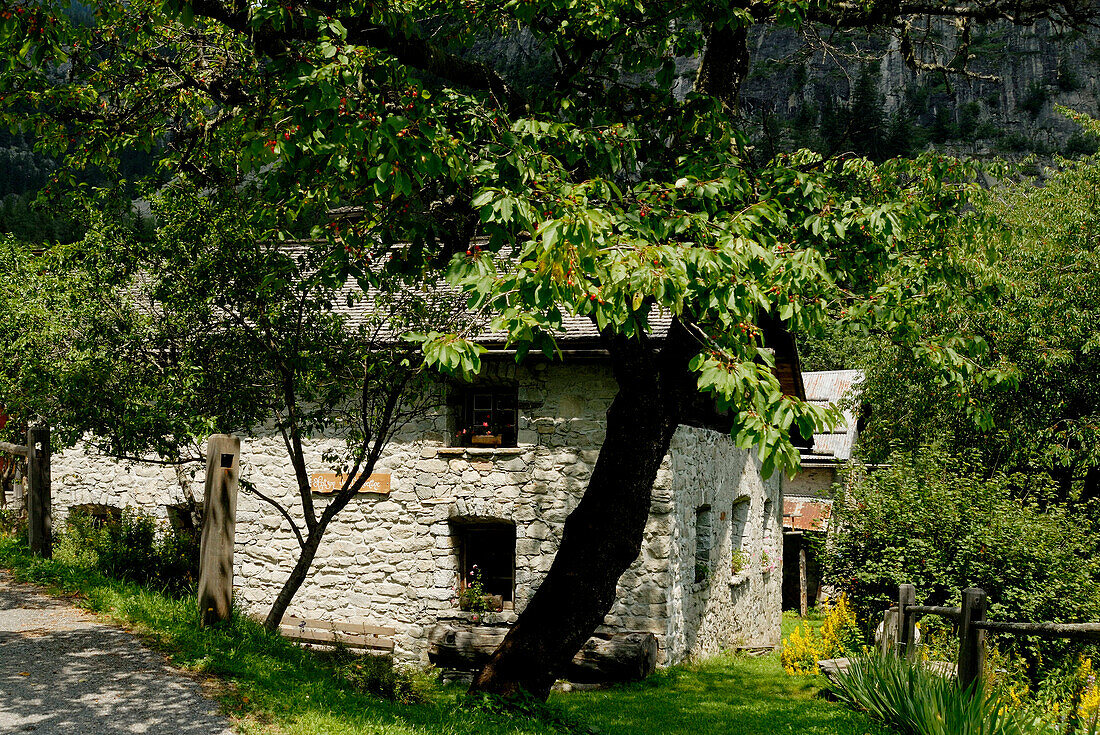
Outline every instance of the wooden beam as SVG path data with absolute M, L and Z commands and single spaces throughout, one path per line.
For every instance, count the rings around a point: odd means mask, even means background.
M 10 453 L 25 457 L 28 456 L 28 447 L 24 445 L 19 445 L 6 442 L 0 441 L 0 452 Z
M 379 636 L 393 636 L 396 632 L 395 628 L 356 623 L 305 619 L 289 616 L 285 616 L 282 621 L 281 626 L 307 629 L 329 630 L 337 632 Z
M 289 640 L 300 642 L 320 643 L 326 645 L 333 645 L 337 644 L 353 648 L 361 648 L 392 651 L 395 647 L 394 640 L 373 636 L 352 635 L 330 630 L 310 630 L 280 626 L 280 633 Z
M 959 620 L 959 654 L 957 670 L 958 684 L 961 689 L 979 685 L 983 672 L 985 657 L 985 647 L 986 631 L 977 625 L 984 621 L 987 603 L 986 592 L 977 588 L 969 588 L 962 591 L 961 614 Z
M 898 644 L 899 656 L 911 659 L 916 655 L 915 636 L 915 617 L 909 610 L 915 603 L 915 587 L 910 584 L 899 584 L 898 624 L 899 630 Z
M 1007 633 L 1045 637 L 1093 640 L 1100 640 L 1100 623 L 1078 623 L 1074 624 L 1060 623 L 996 622 L 983 620 L 972 622 L 972 627 L 983 631 Z
M 806 554 L 805 543 L 804 541 L 799 544 L 799 580 L 800 598 L 799 602 L 800 616 L 806 618 L 808 613 L 807 576 L 807 561 Z

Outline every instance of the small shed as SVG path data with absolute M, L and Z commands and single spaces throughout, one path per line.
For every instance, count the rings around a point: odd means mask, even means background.
M 783 478 L 783 504 L 784 556 L 783 608 L 797 610 L 804 614 L 809 602 L 822 599 L 821 584 L 821 571 L 815 538 L 822 541 L 828 532 L 833 502 L 833 486 L 837 482 L 841 467 L 851 458 L 859 433 L 859 410 L 854 406 L 846 406 L 846 400 L 854 395 L 863 374 L 858 370 L 804 372 L 802 376 L 807 399 L 818 406 L 842 406 L 843 419 L 831 431 L 814 434 L 812 446 L 802 451 L 800 472 L 793 478 Z

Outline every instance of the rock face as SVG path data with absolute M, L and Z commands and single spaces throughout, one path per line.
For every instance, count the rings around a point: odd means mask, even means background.
M 302 618 L 368 623 L 395 628 L 396 656 L 407 661 L 427 664 L 428 632 L 441 621 L 474 617 L 457 609 L 456 586 L 462 565 L 462 529 L 472 526 L 514 527 L 512 609 L 477 615 L 479 623 L 508 624 L 522 610 L 549 568 L 560 542 L 563 522 L 581 498 L 604 437 L 604 416 L 617 388 L 607 366 L 594 361 L 562 365 L 489 365 L 487 379 L 518 385 L 518 447 L 446 447 L 454 432 L 454 417 L 444 408 L 406 428 L 391 444 L 375 472 L 390 474 L 389 494 L 361 494 L 337 517 L 327 533 L 310 575 L 288 612 Z M 781 560 L 781 502 L 778 476 L 763 481 L 755 456 L 736 447 L 728 436 L 704 429 L 680 427 L 656 483 L 642 553 L 620 581 L 618 600 L 598 633 L 648 632 L 656 636 L 660 665 L 738 645 L 776 645 L 780 632 Z M 63 521 L 70 506 L 86 503 L 139 506 L 164 517 L 165 505 L 180 501 L 187 487 L 200 496 L 202 477 L 177 476 L 170 468 L 121 465 L 74 450 L 55 455 L 55 518 Z M 237 601 L 249 612 L 264 612 L 290 571 L 298 547 L 287 523 L 269 506 L 243 489 L 238 502 L 235 571 Z M 296 486 L 280 437 L 262 434 L 242 441 L 241 476 L 267 495 L 283 502 L 300 523 Z M 328 471 L 322 456 L 344 445 L 332 436 L 310 443 L 310 470 Z
M 1056 104 L 1095 116 L 1100 112 L 1100 34 L 1070 31 L 1045 22 L 1024 28 L 1001 22 L 973 28 L 968 69 L 996 80 L 983 80 L 933 72 L 916 73 L 905 66 L 896 39 L 857 33 L 827 34 L 834 52 L 812 51 L 794 31 L 782 28 L 759 33 L 755 39 L 752 70 L 741 97 L 747 119 L 756 126 L 761 149 L 807 147 L 830 152 L 852 151 L 884 156 L 913 154 L 928 147 L 963 155 L 1020 156 L 1027 153 L 1075 155 L 1095 149 L 1095 143 L 1083 136 L 1079 128 L 1054 110 Z M 952 61 L 957 31 L 952 24 L 944 22 L 932 25 L 928 36 L 940 49 L 924 59 L 946 65 Z

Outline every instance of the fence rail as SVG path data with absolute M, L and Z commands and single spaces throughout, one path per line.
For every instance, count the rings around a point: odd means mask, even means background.
M 4 452 L 24 456 L 28 456 L 28 447 L 24 445 L 19 445 L 0 441 L 0 452 Z
M 930 614 L 952 619 L 958 624 L 959 650 L 957 673 L 959 686 L 964 688 L 981 678 L 985 663 L 987 634 L 992 633 L 1088 640 L 1100 640 L 1100 622 L 1075 623 L 1001 621 L 986 621 L 987 595 L 982 589 L 970 588 L 962 591 L 962 604 L 958 607 L 915 605 L 916 591 L 913 585 L 901 584 L 898 593 L 898 604 L 887 611 L 884 626 L 887 630 L 897 621 L 896 637 L 898 653 L 905 658 L 915 655 L 915 623 L 919 617 Z

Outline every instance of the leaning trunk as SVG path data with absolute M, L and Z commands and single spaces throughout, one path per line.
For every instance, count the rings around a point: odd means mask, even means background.
M 318 524 L 306 539 L 298 559 L 291 573 L 280 590 L 264 622 L 264 627 L 269 631 L 275 631 L 278 627 L 296 593 L 304 582 L 315 558 L 324 530 L 322 525 Z
M 608 412 L 606 437 L 584 497 L 565 522 L 561 544 L 548 574 L 500 646 L 473 682 L 471 690 L 511 697 L 523 692 L 545 699 L 553 683 L 600 624 L 615 602 L 618 580 L 639 555 L 649 514 L 652 486 L 678 424 L 680 394 L 688 356 L 668 343 L 659 355 L 643 342 L 617 337 L 609 345 L 619 390 Z

